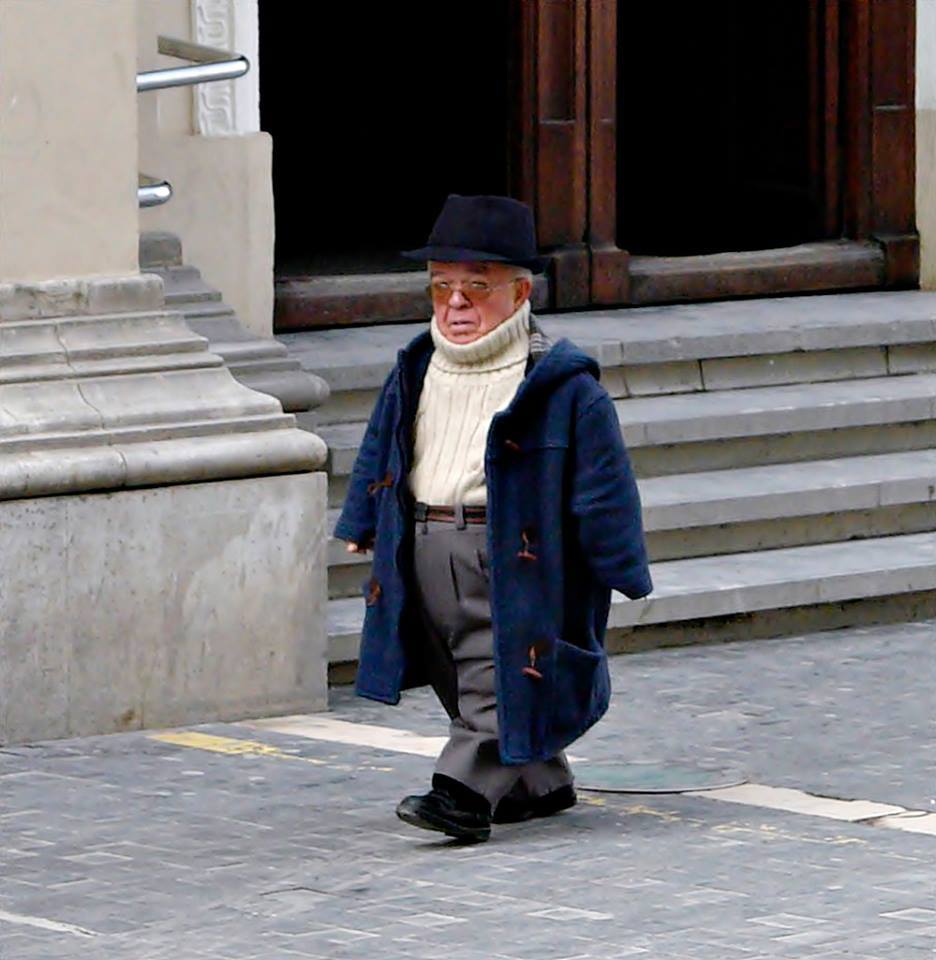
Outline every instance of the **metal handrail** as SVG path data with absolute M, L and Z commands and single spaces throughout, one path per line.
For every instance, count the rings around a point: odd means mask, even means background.
M 152 207 L 166 203 L 172 197 L 172 187 L 167 181 L 154 178 L 141 173 L 138 177 L 138 203 L 141 208 Z
M 194 65 L 153 70 L 137 73 L 137 91 L 140 92 L 238 78 L 247 73 L 250 68 L 249 60 L 245 56 L 232 52 L 166 36 L 158 36 L 158 52 L 163 55 L 191 61 Z M 172 196 L 172 186 L 166 181 L 138 174 L 138 203 L 141 208 L 153 207 L 166 203 Z
M 246 57 L 237 53 L 165 36 L 158 36 L 158 50 L 160 54 L 191 61 L 192 65 L 159 69 L 137 73 L 137 88 L 138 92 L 238 78 L 249 72 L 250 64 Z

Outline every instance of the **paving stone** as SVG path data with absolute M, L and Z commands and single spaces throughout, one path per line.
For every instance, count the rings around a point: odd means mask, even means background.
M 431 757 L 328 742 L 234 724 L 212 724 L 198 729 L 208 737 L 264 742 L 268 754 L 220 753 L 160 741 L 139 733 L 2 750 L 0 765 L 0 910 L 37 923 L 69 924 L 91 932 L 85 936 L 0 920 L 0 955 L 5 960 L 89 958 L 96 960 L 253 960 L 257 958 L 508 960 L 731 960 L 870 960 L 931 958 L 936 940 L 936 837 L 686 796 L 582 795 L 580 806 L 554 819 L 497 828 L 489 845 L 464 848 L 404 826 L 392 814 L 398 797 L 428 783 Z M 649 652 L 612 660 L 615 694 L 609 716 L 574 748 L 586 763 L 620 759 L 737 764 L 757 783 L 926 810 L 936 807 L 931 773 L 936 766 L 931 703 L 936 674 L 933 622 L 843 631 L 777 641 Z M 420 689 L 392 708 L 334 693 L 333 714 L 340 719 L 440 735 L 446 718 L 429 693 Z M 62 882 L 62 870 L 81 862 L 85 876 Z

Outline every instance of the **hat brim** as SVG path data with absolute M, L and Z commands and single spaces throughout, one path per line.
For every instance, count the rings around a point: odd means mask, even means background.
M 430 260 L 444 262 L 495 262 L 508 264 L 526 268 L 537 274 L 545 272 L 549 262 L 547 258 L 537 257 L 529 259 L 512 259 L 495 253 L 458 247 L 434 246 L 428 246 L 412 250 L 401 251 L 401 255 L 407 259 L 426 262 Z

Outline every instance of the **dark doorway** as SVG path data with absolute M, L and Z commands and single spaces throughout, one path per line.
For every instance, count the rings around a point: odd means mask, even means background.
M 823 199 L 816 190 L 820 130 L 813 118 L 818 108 L 815 0 L 709 0 L 705 3 L 681 4 L 640 3 L 619 5 L 618 92 L 618 245 L 634 254 L 673 256 L 784 247 L 823 237 Z
M 509 4 L 499 0 L 468 6 L 455 3 L 286 3 L 281 0 L 260 0 L 260 82 L 262 126 L 274 139 L 273 174 L 276 221 L 277 276 L 345 274 L 413 269 L 413 264 L 399 257 L 398 250 L 422 245 L 447 193 L 507 193 Z

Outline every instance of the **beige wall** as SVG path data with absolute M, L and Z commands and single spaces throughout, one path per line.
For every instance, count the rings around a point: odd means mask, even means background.
M 146 174 L 170 181 L 174 197 L 164 206 L 140 211 L 141 230 L 168 230 L 181 236 L 185 261 L 200 270 L 208 283 L 221 290 L 225 300 L 234 308 L 245 327 L 262 336 L 272 332 L 274 220 L 273 216 L 271 140 L 267 134 L 252 132 L 223 136 L 206 136 L 196 132 L 193 88 L 179 88 L 139 94 L 140 126 L 139 166 Z M 139 68 L 145 70 L 180 63 L 157 55 L 155 38 L 161 34 L 193 40 L 193 0 L 137 0 Z M 252 73 L 235 83 L 256 85 L 257 64 L 252 63 Z
M 119 0 L 0 0 L 0 281 L 30 281 L 137 272 L 137 120 L 135 20 L 133 6 Z M 36 37 L 42 37 L 41 56 L 37 56 Z
M 936 289 L 936 0 L 917 0 L 917 59 L 916 76 L 917 126 L 916 130 L 917 153 L 916 214 L 921 240 L 921 288 Z
M 272 140 L 266 133 L 229 137 L 163 136 L 145 145 L 146 161 L 140 167 L 171 182 L 175 196 L 165 206 L 140 211 L 141 230 L 168 230 L 181 236 L 185 262 L 200 269 L 206 281 L 221 291 L 226 302 L 234 308 L 244 326 L 258 335 L 269 336 L 272 330 L 273 294 L 273 257 Z
M 161 34 L 186 39 L 191 38 L 191 0 L 137 0 L 137 65 L 139 72 L 183 65 L 183 61 L 160 55 L 157 49 L 157 36 Z M 186 135 L 194 132 L 191 87 L 178 87 L 140 94 L 139 99 L 141 140 L 150 140 L 161 132 L 166 135 Z

